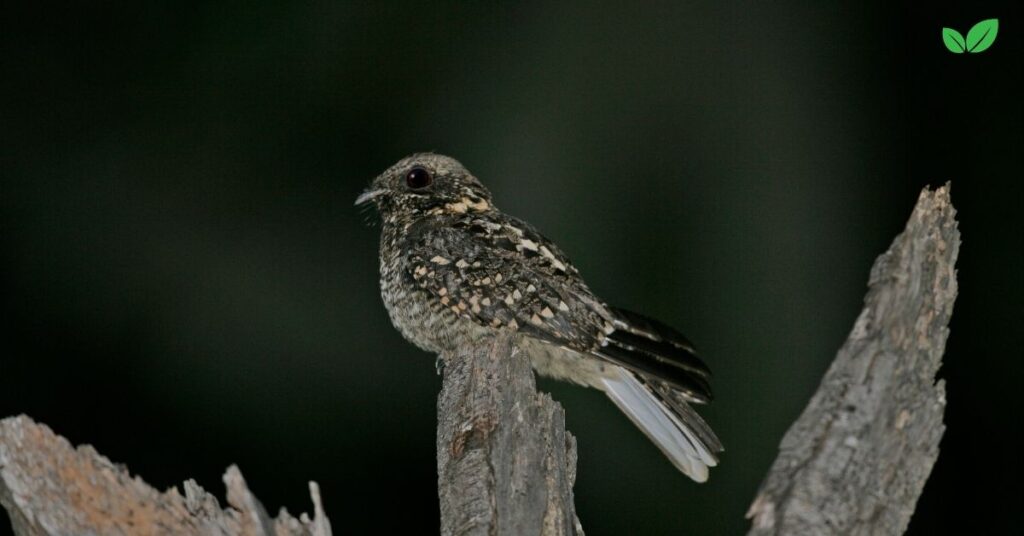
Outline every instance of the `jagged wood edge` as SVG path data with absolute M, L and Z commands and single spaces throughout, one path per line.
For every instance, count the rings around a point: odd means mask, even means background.
M 934 190 L 923 190 L 904 231 L 895 239 L 888 251 L 879 257 L 872 268 L 864 309 L 805 410 L 783 437 L 779 453 L 747 515 L 753 520 L 749 535 L 790 534 L 903 534 L 938 454 L 939 443 L 945 429 L 942 419 L 946 400 L 943 380 L 934 381 L 944 350 L 957 289 L 955 265 L 961 240 L 947 185 Z
M 310 481 L 310 491 L 315 510 L 312 520 L 305 513 L 295 519 L 283 507 L 276 518 L 271 518 L 249 489 L 237 466 L 230 466 L 223 477 L 226 486 L 228 507 L 222 509 L 215 496 L 205 491 L 192 479 L 183 483 L 184 497 L 175 487 L 161 494 L 138 477 L 132 477 L 125 466 L 115 464 L 87 445 L 74 448 L 67 440 L 26 416 L 0 419 L 0 502 L 9 514 L 15 534 L 19 536 L 51 536 L 71 534 L 128 534 L 256 536 L 331 536 L 331 528 L 322 507 L 318 485 Z

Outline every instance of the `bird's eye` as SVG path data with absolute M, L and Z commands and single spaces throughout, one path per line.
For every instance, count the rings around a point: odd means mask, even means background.
M 406 181 L 408 186 L 413 189 L 418 189 L 423 188 L 431 184 L 433 179 L 431 173 L 427 170 L 421 167 L 414 167 L 406 174 Z

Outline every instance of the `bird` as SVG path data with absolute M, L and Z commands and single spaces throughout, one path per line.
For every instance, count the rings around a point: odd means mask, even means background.
M 687 338 L 663 322 L 606 303 L 591 291 L 577 269 L 559 247 L 528 223 L 498 210 L 488 189 L 456 159 L 435 153 L 419 153 L 403 158 L 376 177 L 354 202 L 359 207 L 375 206 L 381 221 L 379 277 L 381 296 L 392 324 L 407 340 L 426 351 L 442 355 L 504 330 L 512 331 L 517 348 L 527 353 L 537 374 L 601 390 L 670 460 L 677 469 L 697 482 L 705 482 L 723 447 L 716 435 L 691 405 L 711 402 L 710 371 Z

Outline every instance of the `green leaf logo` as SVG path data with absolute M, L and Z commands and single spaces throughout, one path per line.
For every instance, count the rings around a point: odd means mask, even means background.
M 966 39 L 956 30 L 949 28 L 942 28 L 942 35 L 943 43 L 949 51 L 958 54 L 966 52 L 973 53 L 980 53 L 989 48 L 995 41 L 998 31 L 998 19 L 987 19 L 976 24 L 968 31 Z
M 998 31 L 998 19 L 988 19 L 980 22 L 975 25 L 969 30 L 966 40 L 966 47 L 969 52 L 974 53 L 979 53 L 989 48 L 995 41 Z
M 950 28 L 942 28 L 942 36 L 944 44 L 949 51 L 959 54 L 964 52 L 966 48 L 966 44 L 963 36 L 955 30 Z

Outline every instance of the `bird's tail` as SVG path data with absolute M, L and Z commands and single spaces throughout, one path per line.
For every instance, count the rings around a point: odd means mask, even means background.
M 711 429 L 691 407 L 689 403 L 706 403 L 712 398 L 709 382 L 710 370 L 696 355 L 691 343 L 679 332 L 656 320 L 621 309 L 609 308 L 614 316 L 613 329 L 596 353 L 618 365 L 617 371 L 602 380 L 604 391 L 613 401 L 670 459 L 677 468 L 698 482 L 706 481 L 709 468 L 717 464 L 716 453 L 722 450 L 722 445 Z
M 619 366 L 619 374 L 607 377 L 602 380 L 605 393 L 632 421 L 670 460 L 679 470 L 697 482 L 705 482 L 708 477 L 708 468 L 717 465 L 716 452 L 723 450 L 720 442 L 702 418 L 685 401 L 672 396 L 670 387 L 648 383 L 635 373 Z

